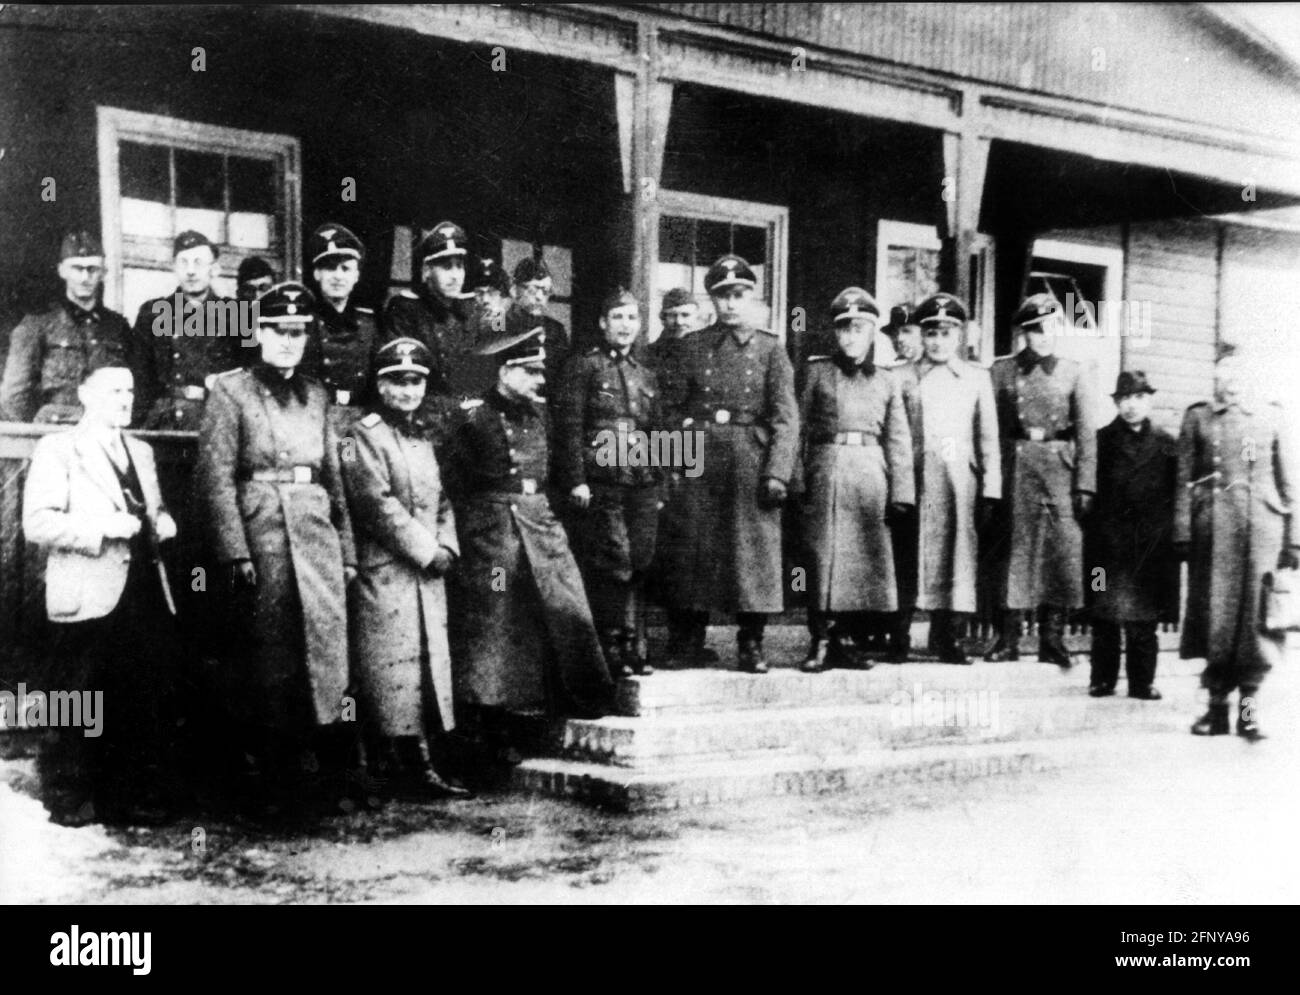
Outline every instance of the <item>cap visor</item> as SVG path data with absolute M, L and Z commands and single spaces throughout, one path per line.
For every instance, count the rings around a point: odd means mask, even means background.
M 376 376 L 381 377 L 394 372 L 411 372 L 420 374 L 426 377 L 430 375 L 430 370 L 423 366 L 416 364 L 411 364 L 403 365 L 400 364 L 383 367 L 376 371 Z

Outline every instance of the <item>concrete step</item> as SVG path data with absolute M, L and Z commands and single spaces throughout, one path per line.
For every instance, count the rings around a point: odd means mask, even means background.
M 1194 694 L 1151 704 L 1125 698 L 1091 699 L 1079 688 L 1058 689 L 1039 695 L 1006 695 L 996 688 L 966 687 L 926 690 L 919 683 L 873 702 L 797 707 L 783 705 L 697 712 L 668 712 L 636 717 L 613 716 L 597 720 L 570 720 L 565 724 L 559 750 L 561 758 L 582 762 L 641 768 L 689 760 L 740 760 L 768 754 L 852 755 L 870 751 L 908 749 L 944 743 L 949 745 L 1020 741 L 1091 732 L 1111 725 L 1156 730 L 1185 725 L 1194 706 Z
M 649 677 L 624 679 L 617 687 L 616 713 L 623 716 L 648 716 L 709 711 L 833 705 L 890 703 L 902 693 L 919 694 L 929 691 L 997 690 L 1002 697 L 1019 697 L 1071 693 L 1087 687 L 1086 668 L 1077 667 L 1067 672 L 1036 661 L 960 666 L 933 663 L 879 664 L 869 670 L 836 669 L 808 675 L 792 667 L 775 667 L 766 675 L 756 675 L 719 667 L 680 671 L 658 671 Z
M 668 764 L 645 771 L 550 758 L 529 759 L 513 772 L 516 788 L 628 812 L 679 808 L 765 797 L 887 790 L 902 784 L 935 781 L 964 781 L 991 776 L 1040 773 L 1091 760 L 1096 749 L 1072 739 L 1026 743 L 994 743 L 967 745 L 956 751 L 951 746 L 931 746 L 908 750 L 832 755 L 795 754 L 766 756 L 744 760 L 714 760 Z

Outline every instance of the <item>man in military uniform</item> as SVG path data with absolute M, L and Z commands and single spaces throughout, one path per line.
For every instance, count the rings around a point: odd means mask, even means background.
M 662 330 L 660 337 L 648 348 L 649 360 L 660 373 L 679 355 L 686 337 L 696 329 L 699 318 L 699 306 L 691 292 L 678 286 L 666 292 L 662 301 L 660 315 Z
M 1258 692 L 1267 673 L 1285 656 L 1285 632 L 1265 630 L 1261 611 L 1265 573 L 1300 567 L 1300 535 L 1296 528 L 1296 504 L 1300 465 L 1293 429 L 1282 407 L 1260 397 L 1259 371 L 1252 371 L 1231 345 L 1221 345 L 1215 369 L 1215 400 L 1192 405 L 1186 412 L 1178 441 L 1178 484 L 1176 492 L 1174 536 L 1178 555 L 1189 562 L 1189 590 L 1182 628 L 1180 657 L 1207 659 L 1202 681 L 1209 693 L 1209 710 L 1191 728 L 1196 735 L 1217 735 L 1229 732 L 1228 700 L 1233 690 L 1239 691 L 1237 733 L 1251 741 L 1263 738 L 1258 715 Z
M 450 621 L 458 715 L 461 704 L 473 708 L 466 716 L 485 736 L 502 734 L 510 713 L 543 711 L 568 716 L 601 717 L 612 708 L 613 687 L 591 614 L 581 576 L 564 531 L 550 507 L 546 488 L 550 459 L 546 417 L 542 407 L 545 360 L 538 333 L 507 336 L 483 347 L 498 363 L 498 385 L 456 425 L 443 462 L 446 483 L 453 500 L 462 561 L 452 579 L 460 609 L 453 611 Z
M 1064 330 L 1066 318 L 1057 298 L 1045 293 L 1028 297 L 1013 316 L 1012 326 L 1025 335 L 1026 346 L 1014 356 L 995 361 L 991 368 L 1003 451 L 1003 478 L 1010 521 L 1010 549 L 1005 573 L 1000 634 L 985 656 L 990 661 L 1017 660 L 1020 612 L 1039 607 L 1039 660 L 1067 668 L 1073 664 L 1063 640 L 1066 611 L 1083 605 L 1081 522 L 1090 514 L 1095 490 L 1096 464 L 1095 426 L 1080 364 L 1054 354 L 1056 336 Z
M 907 659 L 912 611 L 916 606 L 930 613 L 929 649 L 944 662 L 966 665 L 969 661 L 957 638 L 957 617 L 976 611 L 979 524 L 988 518 L 1002 491 L 997 413 L 989 373 L 963 360 L 958 353 L 967 311 L 960 298 L 941 292 L 924 300 L 913 315 L 922 332 L 925 352 L 920 361 L 893 369 L 900 381 L 911 428 L 917 491 L 917 515 L 902 517 L 894 535 L 909 543 L 908 575 L 900 578 L 900 610 L 891 642 L 891 659 L 900 663 Z
M 76 390 L 87 372 L 112 360 L 125 360 L 129 346 L 129 329 L 123 317 L 101 305 L 99 295 L 103 279 L 103 250 L 98 238 L 85 231 L 68 234 L 62 241 L 58 271 L 64 283 L 64 298 L 45 312 L 24 317 L 11 334 L 9 354 L 0 386 L 0 420 L 75 424 L 83 412 Z
M 1121 633 L 1126 644 L 1127 696 L 1143 700 L 1158 700 L 1162 697 L 1154 685 L 1158 651 L 1157 622 L 1178 620 L 1180 571 L 1171 543 L 1177 470 L 1176 444 L 1172 436 L 1151 424 L 1149 414 L 1153 389 L 1142 371 L 1120 372 L 1113 397 L 1119 412 L 1115 420 L 1097 432 L 1097 502 L 1088 528 L 1089 576 L 1100 568 L 1103 584 L 1096 590 L 1090 612 L 1092 636 L 1091 696 L 1101 697 L 1113 695 L 1119 672 Z
M 644 574 L 654 554 L 659 500 L 659 468 L 619 460 L 618 436 L 631 439 L 657 429 L 659 399 L 655 373 L 632 354 L 641 326 L 639 304 L 630 292 L 619 289 L 602 303 L 600 324 L 606 343 L 570 360 L 555 401 L 557 487 L 567 494 L 572 507 L 570 533 L 610 670 L 615 676 L 646 675 L 653 671 L 639 651 L 644 629 L 643 606 Z
M 553 294 L 553 277 L 546 263 L 539 259 L 525 258 L 516 265 L 513 275 L 512 304 L 507 313 L 507 334 L 516 335 L 540 326 L 542 330 L 542 340 L 546 355 L 546 374 L 548 382 L 555 386 L 561 381 L 564 368 L 568 360 L 572 345 L 568 331 L 560 321 L 546 314 L 546 309 Z
M 179 288 L 169 297 L 150 299 L 141 306 L 132 333 L 132 361 L 136 385 L 136 423 L 146 428 L 186 431 L 197 431 L 204 403 L 216 375 L 242 365 L 253 353 L 241 349 L 242 339 L 235 317 L 234 303 L 218 296 L 211 287 L 218 268 L 218 251 L 206 236 L 196 231 L 184 231 L 174 239 L 174 269 Z M 179 298 L 182 313 L 175 313 Z
M 475 345 L 468 325 L 469 313 L 463 288 L 466 274 L 467 235 L 460 226 L 449 220 L 437 224 L 417 245 L 415 256 L 420 266 L 420 285 L 415 293 L 405 291 L 390 300 L 384 315 L 383 339 L 414 338 L 426 345 L 432 357 L 433 368 L 429 380 L 424 409 L 430 418 L 436 443 L 440 445 L 446 438 L 458 408 L 465 401 L 477 396 L 482 385 L 467 381 L 463 375 L 461 359 L 472 354 Z
M 309 339 L 301 371 L 323 382 L 330 402 L 330 414 L 336 433 L 341 437 L 363 413 L 364 396 L 372 355 L 377 345 L 378 325 L 372 310 L 357 305 L 353 298 L 364 256 L 364 247 L 355 234 L 341 224 L 327 223 L 318 227 L 307 241 L 313 276 L 319 290 L 316 334 Z
M 236 281 L 236 300 L 250 303 L 275 284 L 275 271 L 265 259 L 255 256 L 250 256 L 241 261 L 237 270 Z
M 806 492 L 803 507 L 803 535 L 810 575 L 808 621 L 812 644 L 801 668 L 808 673 L 843 664 L 870 666 L 860 652 L 866 623 L 898 608 L 889 522 L 906 513 L 915 502 L 911 439 L 899 379 L 873 363 L 878 307 L 866 290 L 849 286 L 830 305 L 838 343 L 835 356 L 810 356 L 800 396 L 801 447 L 792 490 Z
M 793 471 L 800 429 L 791 363 L 778 336 L 749 324 L 756 278 L 745 259 L 732 255 L 722 257 L 706 272 L 706 283 L 718 318 L 713 325 L 688 337 L 666 401 L 666 422 L 676 429 L 703 433 L 702 474 L 682 480 L 673 499 L 681 502 L 686 540 L 669 552 L 678 607 L 684 611 L 719 611 L 736 614 L 738 625 L 738 660 L 742 670 L 761 674 L 767 670 L 762 643 L 767 613 L 783 611 L 781 511 Z

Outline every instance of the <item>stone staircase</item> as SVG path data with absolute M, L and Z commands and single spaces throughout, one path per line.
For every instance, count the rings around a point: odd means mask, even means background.
M 839 670 L 803 675 L 795 666 L 777 667 L 764 676 L 739 673 L 727 658 L 715 669 L 663 672 L 619 682 L 617 714 L 597 720 L 568 720 L 556 734 L 547 755 L 528 759 L 513 772 L 516 787 L 622 810 L 663 809 L 767 796 L 870 789 L 902 780 L 960 779 L 1051 768 L 1088 759 L 1108 729 L 1185 735 L 1203 700 L 1196 677 L 1200 667 L 1175 666 L 1157 680 L 1166 700 L 1148 703 L 1127 698 L 1122 678 L 1118 696 L 1097 700 L 1087 696 L 1087 657 L 1068 673 L 1030 658 L 1021 662 L 961 667 L 934 663 L 878 664 L 871 671 Z M 799 653 L 773 653 L 773 645 L 786 641 L 768 636 L 769 658 L 794 660 Z

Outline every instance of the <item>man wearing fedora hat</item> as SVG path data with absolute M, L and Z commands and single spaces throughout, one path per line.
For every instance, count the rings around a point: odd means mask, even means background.
M 1128 697 L 1156 701 L 1162 696 L 1153 685 L 1158 651 L 1156 628 L 1159 621 L 1177 621 L 1180 571 L 1172 540 L 1177 467 L 1176 442 L 1171 435 L 1152 425 L 1149 415 L 1154 390 L 1143 371 L 1120 372 L 1112 397 L 1119 411 L 1114 421 L 1097 431 L 1097 499 L 1089 525 L 1085 574 L 1093 591 L 1091 696 L 1102 697 L 1113 694 L 1119 671 L 1121 632 L 1125 645 Z

